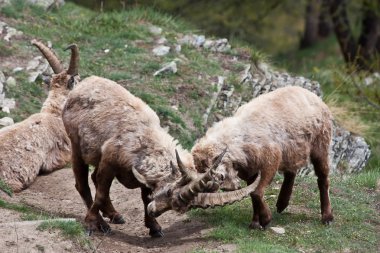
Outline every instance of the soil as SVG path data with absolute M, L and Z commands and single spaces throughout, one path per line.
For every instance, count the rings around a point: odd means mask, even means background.
M 234 247 L 225 247 L 220 243 L 208 239 L 207 235 L 212 228 L 196 218 L 190 218 L 185 214 L 180 214 L 170 211 L 163 214 L 157 219 L 162 227 L 165 234 L 163 238 L 151 238 L 148 234 L 148 229 L 143 225 L 144 211 L 139 189 L 128 190 L 115 180 L 111 188 L 111 199 L 116 209 L 124 216 L 126 223 L 121 225 L 111 224 L 112 232 L 106 235 L 100 232 L 96 232 L 88 238 L 90 242 L 90 247 L 66 238 L 57 230 L 49 230 L 41 231 L 37 230 L 38 222 L 22 221 L 18 212 L 0 208 L 1 215 L 0 220 L 0 246 L 1 252 L 98 252 L 104 253 L 139 252 L 190 252 L 198 250 L 228 252 Z M 0 197 L 8 202 L 25 204 L 58 217 L 74 218 L 83 223 L 86 212 L 85 206 L 75 188 L 74 178 L 71 169 L 62 169 L 51 174 L 39 177 L 29 188 L 20 193 L 16 193 L 12 198 L 1 195 Z

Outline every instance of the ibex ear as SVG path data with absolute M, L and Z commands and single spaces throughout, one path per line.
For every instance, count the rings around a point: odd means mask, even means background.
M 68 82 L 68 89 L 71 90 L 74 88 L 75 82 L 75 75 L 71 76 Z

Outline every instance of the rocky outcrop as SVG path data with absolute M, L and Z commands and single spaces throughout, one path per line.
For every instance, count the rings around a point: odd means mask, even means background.
M 40 6 L 46 10 L 50 9 L 57 8 L 63 5 L 66 2 L 63 0 L 26 0 L 28 3 Z M 11 0 L 0 0 L 0 7 L 11 3 Z

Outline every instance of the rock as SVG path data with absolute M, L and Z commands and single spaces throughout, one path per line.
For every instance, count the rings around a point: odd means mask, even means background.
M 13 125 L 14 123 L 13 119 L 9 117 L 3 117 L 5 118 L 1 118 L 0 121 L 0 126 L 4 127 L 7 126 Z
M 105 48 L 104 53 L 106 53 L 106 54 L 110 52 L 110 49 L 106 49 Z
M 0 82 L 0 94 L 4 93 L 3 92 L 3 88 L 4 86 L 2 82 Z
M 157 40 L 157 44 L 163 44 L 167 43 L 167 39 L 164 37 L 162 37 Z
M 36 71 L 32 71 L 34 72 L 30 72 L 28 78 L 28 82 L 31 83 L 35 82 L 38 77 L 41 73 L 42 72 Z
M 9 42 L 10 41 L 12 37 L 17 37 L 15 38 L 22 36 L 23 34 L 22 32 L 17 30 L 14 28 L 7 26 L 6 27 L 6 34 L 4 38 L 4 40 Z
M 27 0 L 29 3 L 37 5 L 42 7 L 46 10 L 54 8 L 57 8 L 63 5 L 64 5 L 65 1 L 63 0 Z
M 35 57 L 30 61 L 28 63 L 26 69 L 27 71 L 32 70 L 38 69 L 37 68 L 40 64 L 40 62 L 42 58 L 41 56 L 37 56 Z
M 153 76 L 156 76 L 163 73 L 177 73 L 177 65 L 175 61 L 173 61 L 169 63 L 163 66 L 164 67 L 154 73 Z
M 156 35 L 160 35 L 162 32 L 162 28 L 155 26 L 154 27 L 153 25 L 149 27 L 149 31 L 153 34 Z
M 179 44 L 175 46 L 175 51 L 178 53 L 180 53 L 182 49 L 181 44 L 180 46 Z
M 16 82 L 15 78 L 14 78 L 11 76 L 9 77 L 8 78 L 5 83 L 7 84 L 5 85 L 12 87 L 12 86 L 16 86 Z
M 230 44 L 229 44 L 227 39 L 224 39 L 226 38 L 216 40 L 206 39 L 204 35 L 199 35 L 191 34 L 189 35 L 185 35 L 184 37 L 180 38 L 177 40 L 179 44 L 184 44 L 196 47 L 202 47 L 211 51 L 216 52 L 224 52 L 230 50 L 231 48 Z
M 4 74 L 1 70 L 0 73 L 0 81 L 1 83 L 5 83 L 6 79 Z
M 9 113 L 10 108 L 11 109 L 14 109 L 16 105 L 16 103 L 14 99 L 12 98 L 4 98 L 2 102 L 2 105 L 3 111 Z M 3 109 L 6 108 L 8 109 Z
M 17 67 L 13 69 L 12 72 L 15 73 L 19 72 L 25 69 L 22 67 Z
M 285 234 L 285 229 L 281 227 L 270 227 L 269 229 L 275 233 L 278 234 L 282 235 Z
M 153 50 L 154 55 L 159 56 L 163 56 L 169 53 L 170 49 L 170 47 L 161 45 L 162 46 L 155 47 Z

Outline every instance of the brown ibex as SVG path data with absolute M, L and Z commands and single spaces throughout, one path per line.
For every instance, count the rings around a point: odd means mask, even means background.
M 257 228 L 266 227 L 272 219 L 271 212 L 263 198 L 265 188 L 270 184 L 277 170 L 284 173 L 284 179 L 277 202 L 277 211 L 282 212 L 288 205 L 297 171 L 303 166 L 307 164 L 309 157 L 314 167 L 315 173 L 318 178 L 318 185 L 320 192 L 321 211 L 323 223 L 328 224 L 333 220 L 329 197 L 329 170 L 328 157 L 332 126 L 332 117 L 328 108 L 318 96 L 300 87 L 285 87 L 261 96 L 240 107 L 234 115 L 217 123 L 207 131 L 206 135 L 197 142 L 192 151 L 195 167 L 198 172 L 202 172 L 211 166 L 213 160 L 221 151 L 227 147 L 228 151 L 215 172 L 223 175 L 222 187 L 229 188 L 238 187 L 235 183 L 237 178 L 243 179 L 253 187 L 244 193 L 251 195 L 254 213 L 250 228 Z M 235 192 L 199 194 L 191 201 L 184 201 L 180 194 L 174 194 L 172 203 L 176 203 L 171 208 L 178 211 L 183 211 L 190 207 L 207 207 L 228 204 L 240 198 Z M 154 201 L 149 205 L 156 205 Z M 158 207 L 155 212 L 160 212 Z
M 47 173 L 64 167 L 70 160 L 71 149 L 70 146 L 70 141 L 66 133 L 62 120 L 62 110 L 68 94 L 73 87 L 78 69 L 78 59 L 79 61 L 78 49 L 76 45 L 68 46 L 71 50 L 71 58 L 68 70 L 64 70 L 59 60 L 51 50 L 40 42 L 33 40 L 32 44 L 38 48 L 47 60 L 55 73 L 50 81 L 48 97 L 43 104 L 41 111 L 16 124 L 0 129 L 0 178 L 7 183 L 14 192 L 18 192 L 28 187 L 36 178 L 38 174 Z
M 153 238 L 163 236 L 160 226 L 155 219 L 147 214 L 147 206 L 150 201 L 149 196 L 157 192 L 164 193 L 158 196 L 160 213 L 155 212 L 156 216 L 171 208 L 167 203 L 172 199 L 172 188 L 177 185 L 182 185 L 192 181 L 197 192 L 202 192 L 206 186 L 201 186 L 198 182 L 212 184 L 214 179 L 212 167 L 207 173 L 198 176 L 194 169 L 192 155 L 187 151 L 181 148 L 177 143 L 160 125 L 160 121 L 156 113 L 145 103 L 118 84 L 110 80 L 95 76 L 91 76 L 81 81 L 75 89 L 70 93 L 63 112 L 63 121 L 72 145 L 72 164 L 76 182 L 75 186 L 85 203 L 88 210 L 85 220 L 90 234 L 96 228 L 108 233 L 110 227 L 99 214 L 101 210 L 104 217 L 108 217 L 112 223 L 120 224 L 125 222 L 121 214 L 116 211 L 111 202 L 109 194 L 111 183 L 115 177 L 127 188 L 131 189 L 140 187 L 145 213 L 145 224 Z M 96 167 L 91 176 L 97 191 L 93 202 L 89 186 L 88 176 L 90 164 Z M 177 159 L 175 150 L 179 150 L 178 161 L 181 165 L 179 169 L 171 163 Z M 185 171 L 183 167 L 193 169 L 193 175 L 190 170 Z M 179 155 L 183 158 L 183 163 L 179 160 Z M 213 168 L 217 167 L 217 163 Z

